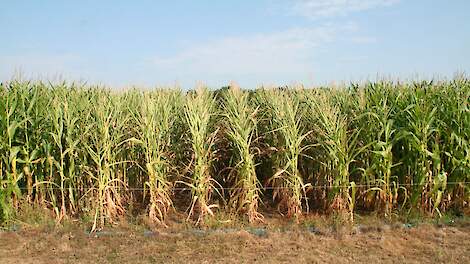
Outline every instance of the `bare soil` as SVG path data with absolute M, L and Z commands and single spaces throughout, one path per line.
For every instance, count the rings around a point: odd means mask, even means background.
M 470 225 L 466 223 L 455 225 L 423 224 L 414 227 L 403 225 L 357 225 L 347 229 L 310 227 L 294 228 L 271 225 L 260 228 L 223 228 L 206 230 L 187 228 L 146 229 L 142 226 L 122 225 L 92 234 L 87 233 L 83 227 L 52 228 L 24 227 L 16 231 L 0 231 L 0 263 L 221 263 L 401 263 L 470 263 Z

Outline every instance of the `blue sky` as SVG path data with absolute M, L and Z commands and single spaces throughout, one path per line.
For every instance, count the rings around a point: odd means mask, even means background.
M 6 80 L 18 73 L 27 78 L 79 80 L 105 84 L 115 87 L 169 85 L 178 84 L 188 89 L 200 81 L 212 87 L 219 87 L 233 80 L 248 88 L 260 85 L 282 85 L 302 82 L 307 85 L 318 85 L 344 81 L 359 81 L 378 77 L 411 78 L 451 77 L 457 72 L 470 72 L 470 1 L 466 0 L 328 0 L 190 1 L 16 1 L 0 0 L 0 80 Z

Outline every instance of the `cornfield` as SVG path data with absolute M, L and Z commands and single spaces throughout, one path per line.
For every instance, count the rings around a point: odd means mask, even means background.
M 14 80 L 0 85 L 0 222 L 13 220 L 19 207 L 25 204 L 51 209 L 59 222 L 66 217 L 91 216 L 94 231 L 128 213 L 131 204 L 138 204 L 153 222 L 164 226 L 168 215 L 185 206 L 188 220 L 200 225 L 217 210 L 229 210 L 252 222 L 263 221 L 263 212 L 276 207 L 280 214 L 298 219 L 310 211 L 345 213 L 353 222 L 356 212 L 373 211 L 389 217 L 400 212 L 415 210 L 426 214 L 440 216 L 447 211 L 461 212 L 469 208 L 470 198 L 470 79 L 462 77 L 446 81 L 419 81 L 414 82 L 382 81 L 336 87 L 302 88 L 264 88 L 245 90 L 232 86 L 213 91 L 203 88 L 185 92 L 175 88 L 119 91 L 101 87 L 69 83 L 52 83 Z

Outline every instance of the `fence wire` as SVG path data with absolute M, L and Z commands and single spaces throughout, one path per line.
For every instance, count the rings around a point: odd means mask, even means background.
M 306 185 L 302 188 L 307 189 L 323 189 L 346 188 L 377 188 L 384 187 L 384 184 L 357 184 L 353 185 Z M 82 188 L 74 187 L 66 187 L 62 188 L 58 187 L 46 187 L 46 189 L 51 190 L 83 190 L 81 191 L 95 190 L 100 189 L 97 187 L 86 187 Z M 421 186 L 425 186 L 428 184 L 412 183 L 408 183 L 404 184 L 389 184 L 388 187 L 400 187 Z M 285 186 L 268 186 L 264 187 L 260 187 L 259 190 L 271 190 L 290 189 L 294 189 L 293 187 Z M 125 191 L 144 191 L 150 188 L 138 187 L 126 187 L 112 186 L 121 189 Z M 224 190 L 249 190 L 253 188 L 237 187 L 218 187 L 213 189 Z M 448 182 L 442 186 L 453 185 L 466 185 L 470 184 L 470 182 Z M 192 190 L 192 188 L 188 187 L 175 187 L 170 189 L 174 191 L 185 191 Z M 28 187 L 20 187 L 17 189 L 24 190 L 28 190 Z M 34 189 L 39 185 L 37 185 L 32 187 Z M 44 183 L 43 185 L 48 185 Z

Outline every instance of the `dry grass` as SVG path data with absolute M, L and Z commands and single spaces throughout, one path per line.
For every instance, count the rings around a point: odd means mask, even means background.
M 317 221 L 319 232 L 312 232 L 298 225 L 289 225 L 280 218 L 274 219 L 265 219 L 268 223 L 267 232 L 259 234 L 248 228 L 244 228 L 208 230 L 175 228 L 163 229 L 154 232 L 146 231 L 143 227 L 122 223 L 119 227 L 90 236 L 79 226 L 74 225 L 57 229 L 52 228 L 46 229 L 30 228 L 15 232 L 0 232 L 0 263 L 221 263 L 283 263 L 287 262 L 304 263 L 347 263 L 351 262 L 372 263 L 470 263 L 470 226 L 467 221 L 449 226 L 439 226 L 431 224 L 423 224 L 413 228 L 405 228 L 400 225 L 385 225 L 373 218 L 365 219 L 363 225 L 340 231 L 332 231 L 331 226 L 326 225 L 321 227 L 320 223 L 326 224 L 324 218 L 313 217 L 310 221 Z

